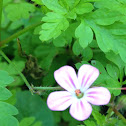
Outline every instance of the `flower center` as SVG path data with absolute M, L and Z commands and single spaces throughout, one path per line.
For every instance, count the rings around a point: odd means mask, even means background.
M 75 92 L 75 93 L 77 97 L 78 99 L 79 97 L 79 99 L 83 97 L 84 93 L 81 92 L 80 89 L 76 89 Z

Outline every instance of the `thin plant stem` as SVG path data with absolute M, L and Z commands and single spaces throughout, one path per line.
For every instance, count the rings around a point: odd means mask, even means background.
M 12 62 L 5 54 L 1 49 L 0 52 L 1 54 L 9 64 L 13 64 L 14 68 L 18 71 L 18 73 L 22 79 L 25 83 L 29 90 L 33 93 L 35 93 L 34 89 L 35 90 L 63 90 L 63 88 L 59 87 L 37 87 L 31 86 L 25 77 L 18 69 L 15 63 Z
M 126 87 L 122 87 L 124 88 L 109 88 L 107 89 L 114 90 L 126 90 Z
M 114 113 L 121 119 L 122 119 L 122 120 L 126 125 L 126 120 L 123 115 L 119 112 L 118 111 L 116 108 L 113 108 Z
M 34 29 L 36 27 L 41 25 L 42 23 L 43 22 L 39 22 L 37 23 L 27 27 L 20 31 L 12 35 L 6 39 L 0 42 L 0 47 L 1 47 L 10 42 L 16 38 L 17 38 L 21 35 L 30 30 Z
M 63 90 L 63 88 L 59 87 L 33 87 L 34 90 Z
M 32 90 L 32 89 L 29 83 L 25 77 L 18 69 L 18 68 L 15 63 L 12 62 L 5 54 L 1 49 L 0 52 L 2 56 L 3 56 L 8 63 L 13 65 L 16 71 L 17 69 L 18 73 L 22 79 L 25 83 L 27 87 L 28 87 L 31 92 Z
M 0 42 L 1 40 L 1 28 L 2 18 L 2 14 L 3 4 L 3 0 L 0 0 Z

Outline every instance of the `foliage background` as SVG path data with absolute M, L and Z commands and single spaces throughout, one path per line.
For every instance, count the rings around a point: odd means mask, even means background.
M 66 125 L 71 126 L 107 126 L 111 125 L 124 126 L 126 122 L 125 117 L 126 92 L 121 90 L 120 88 L 125 87 L 126 83 L 125 79 L 126 73 L 126 6 L 126 0 L 51 0 L 0 0 L 0 17 L 1 21 L 0 34 L 0 45 L 1 49 L 0 64 L 0 126 L 7 126 L 11 125 L 16 126 L 62 126 Z M 76 121 L 69 114 L 69 110 L 62 112 L 53 112 L 49 110 L 46 104 L 46 100 L 48 95 L 51 91 L 38 90 L 32 95 L 25 84 L 27 79 L 29 84 L 38 87 L 52 87 L 57 86 L 53 76 L 55 70 L 66 64 L 72 66 L 77 70 L 83 64 L 90 64 L 98 68 L 100 72 L 99 78 L 95 81 L 94 85 L 106 87 L 110 90 L 112 96 L 110 104 L 106 106 L 93 106 L 93 112 L 89 119 L 83 122 Z M 111 88 L 119 88 L 118 90 L 114 90 Z M 21 39 L 19 41 L 15 38 Z

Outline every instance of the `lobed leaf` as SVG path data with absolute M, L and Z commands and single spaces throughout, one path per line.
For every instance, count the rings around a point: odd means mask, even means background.
M 116 80 L 118 80 L 119 76 L 119 70 L 116 66 L 109 64 L 107 64 L 106 69 L 109 75 Z
M 42 21 L 47 22 L 42 25 L 42 30 L 40 32 L 40 38 L 42 41 L 46 41 L 52 38 L 54 38 L 54 39 L 58 37 L 61 33 L 61 32 L 66 30 L 68 28 L 69 24 L 69 23 L 66 18 L 62 15 L 58 13 L 52 12 L 48 12 L 50 13 L 47 13 L 45 17 L 43 17 Z
M 110 88 L 121 88 L 121 85 L 116 76 L 116 78 L 111 78 L 115 75 L 111 75 L 110 71 L 109 74 L 107 72 L 102 64 L 98 61 L 92 60 L 91 62 L 91 66 L 92 65 L 97 68 L 99 69 L 100 74 L 96 81 L 95 82 L 96 85 L 101 86 L 108 88 L 111 94 L 112 94 L 113 92 L 114 96 L 118 96 L 121 92 L 121 90 L 114 90 Z
M 84 61 L 90 61 L 93 57 L 93 52 L 91 48 L 89 47 L 85 47 L 87 48 L 83 49 L 82 53 L 81 51 L 82 59 Z
M 5 115 L 7 114 L 0 113 L 0 126 L 19 126 L 18 120 L 14 117 L 10 115 Z
M 91 29 L 87 23 L 83 20 L 84 21 L 81 21 L 80 25 L 76 28 L 75 32 L 75 36 L 79 39 L 79 44 L 80 44 L 82 48 L 86 48 L 87 47 L 90 42 L 91 44 L 91 42 L 93 39 L 93 33 Z
M 78 56 L 79 55 L 80 55 L 83 49 L 80 45 L 78 41 L 75 41 L 72 48 L 73 53 Z
M 101 25 L 110 25 L 117 21 L 121 21 L 124 16 L 125 15 L 121 15 L 119 12 L 110 10 L 104 8 L 100 8 L 102 9 L 99 9 L 90 14 L 89 15 L 88 17 L 92 20 L 93 19 L 94 20 L 96 24 Z
M 122 60 L 120 56 L 119 55 L 114 53 L 112 51 L 107 53 L 106 54 L 106 58 L 110 60 L 112 62 L 117 65 L 120 70 L 122 70 L 124 68 L 125 64 Z
M 123 0 L 122 1 L 118 0 L 106 0 L 108 1 L 104 0 L 100 0 L 102 1 L 95 2 L 94 6 L 98 8 L 107 8 L 111 10 L 112 11 L 116 11 L 120 12 L 120 13 L 125 15 L 126 11 L 126 2 Z M 112 5 L 112 6 L 111 7 L 111 5 Z
M 30 125 L 34 126 L 32 124 L 34 123 L 35 119 L 34 117 L 25 117 L 27 118 L 23 118 L 20 123 L 19 126 L 32 126 Z
M 6 71 L 0 70 L 0 87 L 4 87 L 8 85 L 14 81 L 14 80 L 11 76 L 10 77 Z
M 0 101 L 0 113 L 7 115 L 14 115 L 18 114 L 18 110 L 13 106 L 10 104 Z
M 14 79 L 13 84 L 12 82 L 10 86 L 13 86 L 20 85 L 24 84 L 23 80 L 20 78 L 21 77 L 17 75 L 19 74 L 18 71 L 14 68 L 12 63 L 16 64 L 16 66 L 17 66 L 19 71 L 21 72 L 25 66 L 24 62 L 22 61 L 18 61 L 20 62 L 13 60 L 11 64 L 9 64 L 5 62 L 0 63 L 1 70 L 4 70 L 8 72 L 10 76 L 11 75 Z
M 117 54 L 119 54 L 123 61 L 126 62 L 126 56 L 125 49 L 126 47 L 125 36 L 120 36 L 122 37 L 114 35 L 113 35 L 110 30 L 111 29 L 109 29 L 106 27 L 105 27 L 95 24 L 93 20 L 91 21 L 92 20 L 88 21 L 90 20 L 87 21 L 89 25 L 93 30 L 96 36 L 96 39 L 99 47 L 103 52 L 107 52 L 111 50 L 115 52 Z
M 29 18 L 30 14 L 30 12 L 34 12 L 35 10 L 34 5 L 27 3 L 23 2 L 25 3 L 21 2 L 23 3 L 16 3 L 8 4 L 6 8 L 5 9 L 6 12 L 8 17 L 11 21 L 15 21 L 20 19 L 23 18 Z
M 119 22 L 117 22 L 109 26 L 107 26 L 107 29 L 109 29 L 110 33 L 114 35 L 119 35 L 121 38 L 121 35 L 126 35 L 126 29 L 125 31 L 126 27 L 126 24 Z
M 75 10 L 77 14 L 82 14 L 91 12 L 94 8 L 92 4 L 90 3 L 84 3 L 85 1 L 80 0 L 83 2 L 78 2 L 80 3 L 76 6 Z
M 61 14 L 65 14 L 67 12 L 66 9 L 65 9 L 61 6 L 60 5 L 58 2 L 58 0 L 42 0 L 43 3 L 48 9 L 53 10 L 53 11 Z
M 93 110 L 92 113 L 93 116 L 95 120 L 96 120 L 98 125 L 103 126 L 104 126 L 105 122 L 105 116 L 98 112 L 99 111 Z
M 12 94 L 9 90 L 4 87 L 0 87 L 0 100 L 7 100 L 10 96 L 11 98 Z
M 87 126 L 97 126 L 95 122 L 94 121 L 86 120 L 85 119 L 84 124 Z

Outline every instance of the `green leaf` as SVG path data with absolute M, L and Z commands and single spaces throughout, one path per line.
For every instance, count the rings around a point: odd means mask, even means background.
M 17 118 L 20 122 L 23 118 L 28 117 L 33 117 L 31 116 L 35 117 L 35 121 L 39 121 L 42 122 L 43 126 L 54 126 L 54 122 L 52 113 L 48 108 L 46 104 L 41 98 L 41 97 L 37 95 L 32 95 L 29 91 L 26 91 L 22 92 L 18 92 L 17 94 L 17 98 L 16 107 L 18 108 L 19 112 L 18 116 L 17 114 Z
M 95 24 L 94 21 L 89 20 L 87 21 L 90 26 L 94 31 L 96 36 L 97 42 L 99 46 L 99 47 L 103 52 L 107 52 L 111 50 L 115 52 L 115 53 L 120 55 L 121 59 L 125 62 L 126 62 L 126 56 L 125 49 L 126 47 L 125 36 L 120 36 L 122 37 L 114 35 L 113 35 L 110 30 L 111 29 L 109 29 L 106 27 L 105 27 L 98 25 Z
M 55 39 L 53 41 L 54 46 L 59 47 L 64 47 L 67 42 L 63 36 L 60 36 Z
M 111 10 L 112 11 L 116 11 L 120 12 L 120 13 L 125 15 L 126 11 L 126 3 L 124 1 L 120 1 L 120 2 L 116 0 L 106 0 L 108 1 L 100 0 L 102 1 L 95 2 L 94 6 L 95 4 L 95 7 L 100 8 L 107 8 Z M 113 6 L 111 6 L 112 3 Z
M 117 21 L 120 21 L 122 17 L 123 16 L 119 13 L 115 11 L 111 11 L 111 10 L 100 8 L 102 9 L 99 9 L 90 14 L 90 16 L 88 16 L 96 22 L 96 24 L 103 25 L 110 25 Z
M 15 105 L 16 101 L 16 92 L 22 90 L 20 88 L 16 88 L 16 90 L 14 89 L 11 90 L 12 95 L 6 102 L 12 105 Z
M 4 23 L 5 19 L 3 12 L 2 13 L 2 21 L 0 22 Z
M 7 1 L 3 1 L 3 6 L 5 6 L 11 2 L 13 1 L 11 0 L 5 0 Z
M 74 21 L 77 17 L 77 13 L 76 15 L 75 9 L 73 9 L 67 13 L 66 17 L 72 19 L 74 19 Z
M 33 117 L 25 117 L 27 118 L 23 118 L 20 123 L 19 126 L 31 126 L 35 120 L 35 118 Z
M 93 2 L 100 1 L 102 0 L 83 0 L 86 2 Z
M 11 64 L 9 64 L 5 62 L 0 63 L 1 70 L 4 70 L 8 72 L 10 76 L 11 75 L 14 79 L 14 82 L 9 85 L 11 86 L 15 86 L 24 84 L 23 80 L 19 77 L 21 76 L 18 76 L 19 72 L 15 69 L 12 63 L 16 64 L 16 66 L 17 66 L 19 71 L 22 72 L 23 68 L 24 70 L 25 64 L 23 61 L 17 61 L 13 60 Z
M 100 86 L 105 86 L 105 82 L 108 77 L 108 75 L 104 67 L 100 62 L 96 60 L 92 60 L 91 63 L 92 66 L 96 67 L 99 71 L 100 72 L 99 76 L 95 82 L 96 84 L 100 84 Z
M 15 75 L 19 74 L 17 70 L 13 67 L 13 63 L 17 65 L 15 66 L 17 66 L 19 71 L 22 71 L 24 69 L 25 65 L 26 64 L 22 61 L 14 61 L 16 60 L 12 61 L 13 62 L 9 64 L 5 62 L 0 63 L 0 65 L 1 69 L 6 71 L 10 74 L 9 75 L 13 76 L 11 75 Z
M 38 121 L 36 123 L 31 126 L 43 126 L 42 122 Z
M 106 83 L 105 87 L 107 87 L 112 95 L 113 92 L 114 96 L 116 96 L 120 95 L 121 91 L 121 89 L 115 90 L 117 89 L 111 89 L 112 88 L 121 88 L 121 84 L 117 81 L 119 80 L 114 80 L 114 79 L 109 77 L 109 78 L 106 79 Z M 110 89 L 109 89 L 109 88 L 110 88 Z
M 125 126 L 126 125 L 123 120 L 119 120 L 117 123 L 118 126 Z
M 66 8 L 66 10 L 70 10 L 69 9 L 68 1 L 66 0 L 58 0 L 58 3 L 64 8 Z
M 126 1 L 124 0 L 116 0 L 119 2 L 123 4 L 126 4 Z
M 80 63 L 76 63 L 75 65 L 78 70 L 83 64 L 90 64 L 86 61 L 81 61 Z
M 82 23 L 76 28 L 75 33 L 75 35 L 78 39 L 79 37 L 79 42 L 82 48 L 86 48 L 87 47 L 90 42 L 91 44 L 91 42 L 93 39 L 93 33 L 91 29 L 85 21 L 84 20 L 80 22 Z
M 76 6 L 75 10 L 77 14 L 82 14 L 91 12 L 94 8 L 92 4 L 90 3 L 83 3 L 86 1 L 81 0 L 77 6 Z
M 69 27 L 66 31 L 62 32 L 62 34 L 55 39 L 53 41 L 54 46 L 55 44 L 55 47 L 62 47 L 66 46 L 71 43 L 72 39 L 71 27 Z
M 39 59 L 43 59 L 49 55 L 49 53 L 54 51 L 54 52 L 58 50 L 56 47 L 51 44 L 41 44 L 41 46 L 38 46 L 35 50 L 35 56 Z
M 20 19 L 23 18 L 29 18 L 30 14 L 29 12 L 34 12 L 35 8 L 34 9 L 34 5 L 27 3 L 23 2 L 25 3 L 13 3 L 8 5 L 5 9 L 6 12 L 8 17 L 11 21 L 15 21 Z
M 84 124 L 87 126 L 96 126 L 96 123 L 94 121 L 86 120 L 85 119 Z
M 74 36 L 74 32 L 76 25 L 75 23 L 71 23 L 69 27 L 63 32 L 62 33 L 61 35 L 56 38 L 57 39 L 61 37 L 65 42 L 63 42 L 65 45 L 64 46 L 70 45 Z M 55 42 L 55 39 L 54 40 Z M 60 41 L 60 43 L 61 43 L 61 42 Z M 64 44 L 62 44 L 62 45 L 63 45 Z M 56 46 L 56 45 L 55 44 L 55 46 Z M 59 47 L 59 46 L 58 45 L 58 47 Z
M 116 80 L 118 80 L 119 76 L 119 70 L 116 66 L 109 64 L 107 64 L 106 68 L 109 75 Z
M 113 25 L 107 26 L 107 27 L 112 34 L 116 35 L 126 35 L 126 29 L 125 31 L 126 27 L 126 24 L 119 22 L 114 23 Z M 122 36 L 120 36 L 120 37 L 121 37 Z
M 78 41 L 75 41 L 72 48 L 74 54 L 78 56 L 79 55 L 80 55 L 83 49 L 80 45 Z
M 42 0 L 31 0 L 34 2 L 39 5 L 43 5 Z
M 96 81 L 95 82 L 96 85 L 101 86 L 108 88 L 111 94 L 112 94 L 113 92 L 114 96 L 118 96 L 121 92 L 121 90 L 114 90 L 110 88 L 121 88 L 121 85 L 118 81 L 116 76 L 116 79 L 111 77 L 106 71 L 103 65 L 98 61 L 92 60 L 91 62 L 91 66 L 92 65 L 97 68 L 99 69 L 100 74 Z
M 88 45 L 92 48 L 98 48 L 97 42 L 98 41 L 94 40 Z
M 56 123 L 60 123 L 61 119 L 61 112 L 55 111 L 53 112 L 54 118 Z
M 116 125 L 118 126 L 117 122 L 118 122 L 120 121 L 116 118 L 109 118 L 106 123 L 105 126 L 109 126 Z
M 60 4 L 65 8 L 68 10 L 72 10 L 80 1 L 81 0 L 60 0 Z
M 18 114 L 18 110 L 13 106 L 12 105 L 5 102 L 0 101 L 0 125 L 3 126 L 13 125 L 14 126 L 18 126 L 18 122 L 17 119 L 12 116 L 13 115 L 14 115 Z M 9 74 L 5 71 L 0 70 L 0 100 L 6 100 L 12 95 L 10 91 L 4 87 L 6 86 L 12 82 L 14 81 L 12 77 L 8 75 Z
M 7 89 L 3 87 L 0 87 L 0 100 L 6 100 L 13 95 L 12 94 L 8 89 Z
M 101 64 L 105 67 L 109 61 L 105 56 L 105 53 L 103 52 L 99 49 L 93 49 L 93 59 L 97 60 L 101 63 L 103 63 Z
M 43 44 L 43 45 L 37 47 L 34 52 L 36 53 L 34 54 L 38 57 L 37 58 L 41 60 L 40 64 L 43 69 L 48 70 L 55 56 L 58 54 L 59 50 L 59 49 L 50 44 L 51 45 L 47 44 Z
M 91 48 L 89 47 L 87 47 L 84 49 L 83 50 L 81 53 L 83 58 L 82 59 L 82 60 L 87 61 L 91 60 L 93 56 L 93 52 Z
M 94 118 L 97 122 L 98 125 L 103 126 L 104 126 L 105 120 L 105 116 L 98 112 L 99 111 L 94 110 L 93 109 L 92 114 Z
M 70 57 L 68 56 L 70 55 L 61 54 L 63 55 L 58 55 L 53 61 L 51 65 L 49 70 L 48 71 L 48 72 L 44 77 L 42 81 L 42 86 L 50 86 L 51 83 L 51 86 L 55 86 L 56 82 L 54 78 L 54 71 L 67 64 L 68 61 Z
M 103 29 L 105 28 L 99 26 L 94 23 L 94 21 L 90 22 L 92 21 L 88 22 L 89 23 L 90 23 L 91 28 L 94 30 L 96 37 L 97 42 L 99 47 L 102 51 L 107 52 L 112 49 L 113 40 L 110 35 L 106 30 L 107 29 Z
M 64 31 L 68 28 L 69 24 L 69 23 L 66 18 L 62 15 L 57 13 L 51 12 L 50 12 L 44 17 L 43 17 L 42 21 L 47 22 L 42 25 L 42 30 L 40 32 L 40 38 L 42 41 L 46 41 L 52 38 L 54 38 L 54 39 L 60 35 L 62 31 Z
M 0 113 L 4 113 L 6 116 L 6 114 L 9 115 L 14 115 L 18 114 L 18 110 L 13 106 L 10 104 L 0 101 Z
M 4 87 L 8 85 L 14 81 L 14 80 L 11 76 L 10 77 L 6 71 L 0 70 L 0 87 Z
M 19 126 L 18 120 L 12 116 L 11 115 L 7 115 L 2 113 L 0 113 L 0 126 Z
M 61 6 L 60 5 L 58 2 L 58 0 L 42 0 L 43 4 L 49 9 L 54 11 L 55 12 L 62 14 L 63 14 L 67 13 L 66 9 L 65 9 Z
M 62 113 L 62 117 L 64 121 L 69 122 L 69 126 L 73 126 L 81 123 L 70 116 L 72 115 L 70 115 L 68 110 L 67 110 Z
M 112 51 L 107 53 L 106 54 L 106 58 L 108 59 L 118 66 L 118 68 L 122 69 L 124 67 L 125 63 L 124 63 L 119 55 L 114 53 Z

